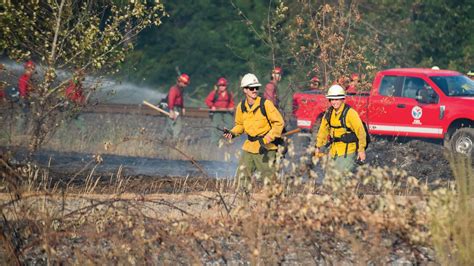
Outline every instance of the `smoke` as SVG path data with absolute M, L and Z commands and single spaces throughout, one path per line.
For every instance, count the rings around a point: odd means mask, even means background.
M 146 86 L 138 86 L 129 82 L 119 82 L 109 78 L 90 76 L 86 76 L 83 85 L 87 93 L 91 88 L 95 88 L 90 97 L 91 100 L 103 103 L 140 104 L 144 100 L 154 103 L 159 102 L 166 94 Z M 23 65 L 9 60 L 4 60 L 0 62 L 5 66 L 6 70 L 0 73 L 0 80 L 8 83 L 8 86 L 12 86 L 16 87 L 18 83 L 18 79 L 22 74 L 24 70 Z M 57 79 L 57 84 L 72 77 L 73 73 L 69 71 L 59 69 L 56 71 Z M 41 65 L 37 65 L 35 70 L 36 72 L 33 76 L 33 80 L 38 79 L 44 76 L 44 69 Z
M 148 87 L 140 86 L 127 82 L 118 82 L 108 79 L 100 80 L 101 84 L 100 88 L 91 98 L 96 99 L 100 102 L 111 103 L 136 104 L 140 104 L 144 100 L 154 103 L 159 102 L 165 95 L 165 94 L 152 89 Z M 96 82 L 99 80 L 93 80 L 91 82 Z M 87 78 L 85 82 L 89 82 Z

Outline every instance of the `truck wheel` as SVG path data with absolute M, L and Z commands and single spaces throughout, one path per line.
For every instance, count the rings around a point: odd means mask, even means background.
M 472 155 L 473 146 L 474 140 L 474 128 L 461 128 L 456 130 L 451 139 L 449 143 L 451 150 L 457 153 L 467 155 Z

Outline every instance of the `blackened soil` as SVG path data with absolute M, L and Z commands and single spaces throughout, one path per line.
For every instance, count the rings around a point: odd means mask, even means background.
M 454 179 L 448 158 L 449 154 L 441 144 L 430 142 L 426 140 L 395 140 L 383 138 L 373 139 L 367 151 L 368 161 L 371 165 L 380 166 L 396 167 L 405 170 L 410 175 L 422 180 L 432 181 L 436 179 Z
M 366 162 L 372 166 L 381 167 L 397 168 L 406 171 L 407 175 L 416 177 L 420 180 L 431 182 L 438 180 L 453 180 L 454 176 L 451 167 L 450 161 L 456 162 L 459 157 L 455 159 L 450 159 L 452 155 L 440 142 L 424 139 L 399 139 L 380 137 L 372 137 L 372 140 L 366 152 L 367 158 Z M 302 135 L 293 137 L 296 149 L 301 151 L 310 145 L 314 145 L 314 141 L 309 135 L 303 136 Z M 298 156 L 304 156 L 305 152 L 300 152 Z

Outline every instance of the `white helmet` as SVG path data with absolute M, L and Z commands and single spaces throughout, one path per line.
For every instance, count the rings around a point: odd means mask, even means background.
M 344 99 L 346 96 L 345 90 L 339 85 L 332 85 L 329 89 L 327 94 L 326 97 L 328 99 Z
M 244 75 L 241 81 L 241 88 L 250 87 L 260 87 L 261 85 L 258 80 L 256 76 L 254 74 L 248 73 Z

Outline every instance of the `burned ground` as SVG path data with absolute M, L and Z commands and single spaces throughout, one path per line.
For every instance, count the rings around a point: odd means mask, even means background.
M 109 156 L 110 160 L 105 160 L 99 168 L 105 168 L 108 172 L 113 173 L 121 169 L 123 175 L 158 177 L 197 176 L 203 177 L 220 175 L 230 179 L 238 161 L 238 156 L 244 137 L 237 139 L 231 144 L 224 141 L 220 144 L 210 143 L 210 132 L 217 129 L 212 128 L 209 118 L 184 118 L 185 125 L 181 139 L 171 140 L 164 132 L 166 118 L 159 116 L 143 116 L 120 114 L 105 114 L 85 113 L 64 121 L 44 148 L 42 165 L 51 164 L 50 158 L 59 157 L 63 159 L 70 157 L 71 163 L 64 163 L 53 172 L 72 173 L 88 163 L 94 167 L 94 160 Z M 437 179 L 452 180 L 453 176 L 443 145 L 424 140 L 401 140 L 373 137 L 367 153 L 367 162 L 372 166 L 393 167 L 405 170 L 408 175 L 430 182 Z M 2 125 L 2 137 L 0 141 L 3 151 L 9 149 L 14 153 L 20 154 L 21 147 L 27 147 L 27 140 L 18 128 L 17 122 L 4 119 Z M 304 156 L 310 157 L 306 149 L 313 145 L 313 137 L 294 135 L 291 141 L 295 143 L 296 157 L 286 156 L 290 160 L 295 161 Z M 17 118 L 22 115 L 14 109 L 7 117 Z M 184 161 L 197 161 L 197 165 L 190 163 L 183 168 L 182 163 L 175 162 Z M 199 162 L 206 165 L 204 174 L 198 166 Z M 150 161 L 151 165 L 144 165 L 149 160 L 157 161 Z M 172 168 L 181 170 L 173 172 Z

